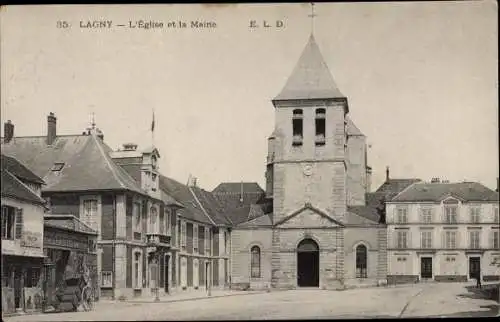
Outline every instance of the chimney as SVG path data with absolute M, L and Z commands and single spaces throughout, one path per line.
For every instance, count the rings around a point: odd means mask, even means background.
M 56 138 L 57 133 L 56 130 L 56 120 L 57 120 L 54 114 L 55 113 L 50 112 L 47 118 L 47 143 L 48 145 L 52 145 Z
M 124 151 L 136 151 L 137 147 L 137 144 L 131 143 L 127 143 L 123 144 L 123 147 Z
M 11 141 L 14 135 L 14 124 L 12 124 L 11 120 L 9 120 L 5 123 L 4 124 L 4 143 L 7 143 Z
M 389 176 L 389 166 L 387 166 L 386 169 L 386 181 L 388 181 L 390 177 Z
M 192 187 L 196 187 L 197 182 L 197 178 L 193 176 L 190 175 L 188 179 L 188 186 Z
M 243 203 L 243 181 L 241 181 L 241 185 L 240 189 L 241 187 L 240 194 L 240 200 L 239 198 L 240 203 Z

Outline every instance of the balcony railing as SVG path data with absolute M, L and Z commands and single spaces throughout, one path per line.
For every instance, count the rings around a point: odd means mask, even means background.
M 164 235 L 156 233 L 147 233 L 146 236 L 147 240 L 147 244 L 150 246 L 159 246 L 163 244 L 164 245 L 170 245 L 171 241 L 171 237 L 169 236 Z

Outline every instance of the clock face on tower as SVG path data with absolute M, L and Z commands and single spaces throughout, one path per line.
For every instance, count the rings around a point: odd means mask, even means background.
M 312 174 L 313 170 L 313 169 L 312 165 L 308 164 L 306 164 L 305 166 L 304 164 L 303 171 L 304 175 L 309 176 Z

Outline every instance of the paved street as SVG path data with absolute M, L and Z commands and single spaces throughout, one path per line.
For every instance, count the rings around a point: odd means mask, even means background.
M 444 283 L 442 284 L 425 284 L 380 288 L 370 288 L 341 291 L 330 291 L 311 289 L 231 296 L 165 303 L 148 303 L 112 302 L 100 303 L 93 312 L 82 312 L 11 317 L 4 320 L 11 322 L 18 321 L 41 321 L 98 320 L 102 321 L 121 320 L 189 320 L 259 319 L 350 318 L 383 318 L 445 316 L 498 316 L 498 307 L 494 301 L 474 297 L 466 288 L 470 283 Z

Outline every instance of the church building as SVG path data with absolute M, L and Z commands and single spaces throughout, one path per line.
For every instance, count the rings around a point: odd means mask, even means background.
M 376 207 L 367 204 L 366 199 L 370 194 L 371 169 L 367 164 L 366 138 L 349 117 L 348 99 L 340 92 L 325 62 L 315 39 L 312 34 L 284 88 L 272 102 L 275 109 L 275 128 L 268 140 L 265 195 L 257 202 L 247 207 L 248 215 L 244 221 L 234 226 L 231 235 L 231 287 L 245 289 L 272 288 L 287 289 L 301 287 L 318 287 L 324 289 L 341 289 L 354 285 L 377 285 L 385 283 L 387 271 L 387 241 L 385 224 L 381 223 Z

